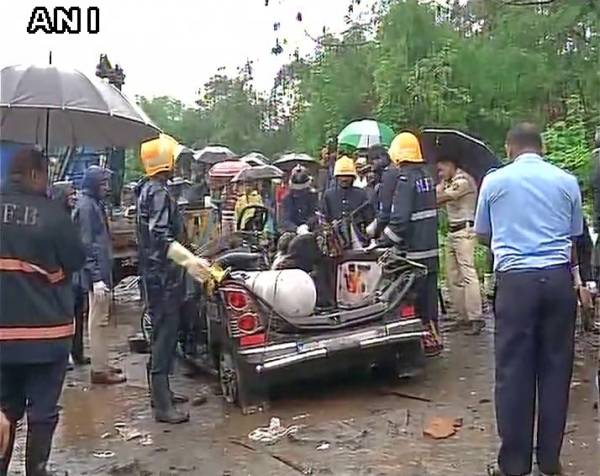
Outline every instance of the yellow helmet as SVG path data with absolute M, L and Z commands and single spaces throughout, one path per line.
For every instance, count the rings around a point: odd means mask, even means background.
M 335 162 L 334 171 L 334 176 L 338 177 L 339 176 L 352 176 L 357 177 L 357 172 L 356 167 L 354 162 L 350 157 L 344 156 L 340 158 Z
M 141 144 L 140 157 L 141 161 L 147 176 L 153 176 L 162 172 L 169 172 L 173 171 L 175 162 L 175 157 L 178 150 L 178 142 L 170 136 L 162 133 L 158 138 L 147 141 Z
M 403 132 L 396 136 L 392 142 L 389 150 L 390 158 L 395 164 L 399 164 L 403 162 L 414 162 L 419 163 L 424 161 L 423 158 L 420 144 L 418 139 L 414 134 L 407 132 Z

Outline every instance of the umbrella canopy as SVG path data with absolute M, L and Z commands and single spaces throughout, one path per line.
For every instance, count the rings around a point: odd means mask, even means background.
M 194 160 L 210 165 L 218 164 L 218 163 L 226 161 L 230 161 L 239 157 L 235 153 L 228 148 L 223 146 L 208 146 L 194 153 Z
M 95 77 L 88 76 L 76 70 L 58 68 L 54 66 L 27 66 L 17 65 L 5 67 L 0 70 L 0 127 L 3 139 L 55 147 L 77 145 L 100 147 L 124 147 L 135 146 L 147 139 L 157 136 L 160 131 L 139 107 L 129 100 L 115 87 Z
M 273 165 L 285 171 L 288 171 L 292 169 L 297 165 L 301 165 L 305 167 L 319 167 L 320 165 L 318 161 L 312 157 L 306 154 L 300 153 L 301 154 L 293 153 L 284 155 L 273 163 Z
M 258 152 L 253 152 L 246 155 L 240 159 L 240 160 L 249 164 L 254 167 L 255 166 L 263 166 L 269 164 L 270 160 L 264 155 Z
M 389 147 L 395 135 L 393 129 L 385 124 L 372 120 L 363 120 L 353 122 L 344 128 L 338 137 L 338 145 L 346 145 L 358 149 L 366 149 L 375 145 L 382 145 Z
M 209 178 L 213 179 L 218 178 L 226 178 L 233 179 L 236 175 L 243 170 L 252 167 L 248 164 L 240 161 L 226 161 L 213 165 L 209 171 Z
M 460 131 L 448 129 L 423 129 L 421 137 L 421 143 L 424 157 L 428 163 L 435 164 L 438 160 L 445 159 L 449 159 L 455 162 L 457 166 L 472 176 L 479 186 L 489 170 L 501 166 L 500 162 L 488 146 L 480 140 Z
M 262 166 L 256 166 L 248 168 L 242 170 L 233 178 L 232 182 L 248 182 L 260 180 L 266 180 L 279 179 L 283 178 L 284 174 L 280 169 L 274 166 L 270 165 L 264 165 Z

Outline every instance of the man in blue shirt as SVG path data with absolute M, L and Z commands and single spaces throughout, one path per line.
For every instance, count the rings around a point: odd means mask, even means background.
M 537 391 L 538 395 L 537 462 L 542 475 L 561 475 L 560 454 L 566 421 L 570 383 L 572 372 L 577 298 L 574 278 L 578 273 L 571 240 L 582 233 L 582 214 L 580 190 L 574 177 L 542 159 L 542 137 L 536 126 L 523 122 L 510 130 L 506 143 L 507 152 L 513 163 L 489 174 L 483 181 L 476 213 L 475 228 L 477 234 L 491 241 L 496 276 L 495 317 L 495 352 L 496 368 L 495 385 L 497 427 L 501 441 L 497 467 L 488 468 L 491 476 L 514 476 L 530 474 L 532 465 L 533 433 Z

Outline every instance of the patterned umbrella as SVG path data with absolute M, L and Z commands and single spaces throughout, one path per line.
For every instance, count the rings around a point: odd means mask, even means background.
M 344 145 L 359 149 L 366 149 L 375 145 L 382 145 L 389 147 L 395 135 L 393 129 L 386 125 L 373 120 L 363 120 L 354 122 L 344 128 L 338 137 L 338 145 Z

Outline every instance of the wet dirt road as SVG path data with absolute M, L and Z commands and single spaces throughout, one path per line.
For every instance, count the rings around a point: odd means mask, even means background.
M 267 412 L 243 417 L 236 408 L 226 405 L 210 391 L 207 403 L 198 407 L 190 406 L 191 422 L 180 426 L 157 424 L 151 418 L 144 378 L 145 356 L 128 354 L 126 336 L 136 331 L 137 314 L 129 311 L 115 330 L 113 356 L 123 362 L 128 379 L 127 384 L 111 388 L 89 387 L 87 369 L 78 369 L 69 373 L 62 400 L 63 410 L 52 456 L 57 468 L 68 470 L 70 475 L 168 475 L 255 476 L 310 474 L 318 475 L 484 476 L 487 463 L 493 461 L 497 444 L 493 410 L 492 380 L 493 370 L 491 321 L 484 335 L 474 338 L 448 335 L 443 357 L 429 361 L 424 376 L 413 380 L 399 381 L 361 377 L 341 378 L 334 381 L 307 382 L 278 392 Z M 592 402 L 592 352 L 589 344 L 579 346 L 572 391 L 571 409 L 563 457 L 566 475 L 600 476 L 600 423 Z M 279 417 L 283 425 L 298 425 L 298 430 L 293 439 L 284 438 L 272 446 L 250 441 L 248 434 L 258 426 L 267 426 L 272 416 Z M 439 441 L 423 436 L 425 423 L 432 417 L 462 418 L 462 426 L 454 436 Z M 193 397 L 201 389 L 210 388 L 212 381 L 207 378 L 186 376 L 180 365 L 173 382 L 174 389 Z M 22 459 L 22 432 L 15 458 Z M 13 474 L 21 474 L 17 465 Z

